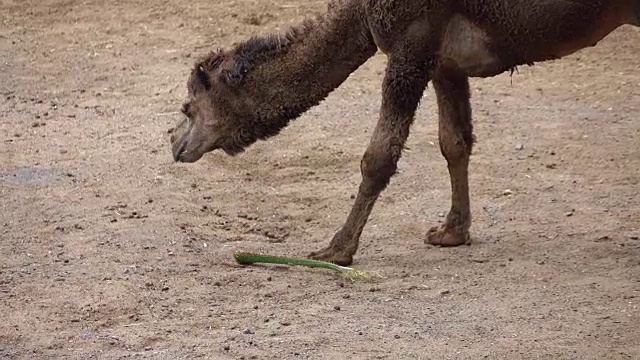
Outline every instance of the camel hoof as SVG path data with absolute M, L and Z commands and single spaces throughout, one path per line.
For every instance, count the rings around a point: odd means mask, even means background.
M 342 266 L 347 266 L 352 264 L 353 260 L 352 255 L 347 254 L 342 251 L 338 250 L 331 246 L 326 248 L 319 251 L 313 252 L 308 255 L 309 258 L 314 260 L 330 262 Z
M 470 243 L 470 236 L 468 231 L 462 231 L 450 228 L 444 225 L 438 227 L 434 227 L 429 230 L 426 238 L 424 243 L 438 246 L 449 247 L 458 246 Z

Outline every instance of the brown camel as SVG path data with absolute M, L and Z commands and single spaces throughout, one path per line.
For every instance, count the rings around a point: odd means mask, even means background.
M 355 202 L 344 224 L 325 249 L 309 254 L 311 258 L 349 265 L 356 252 L 362 230 L 377 199 L 395 172 L 420 100 L 428 82 L 432 81 L 436 93 L 439 112 L 439 140 L 441 151 L 448 163 L 452 192 L 451 207 L 444 225 L 429 230 L 424 242 L 445 247 L 468 243 L 471 220 L 468 183 L 468 164 L 473 142 L 469 84 L 468 77 L 491 77 L 521 65 L 559 58 L 596 43 L 622 24 L 640 25 L 640 0 L 333 0 L 325 14 L 291 29 L 287 33 L 251 38 L 229 50 L 214 52 L 197 63 L 188 80 L 188 100 L 181 108 L 186 117 L 171 136 L 174 160 L 182 162 L 195 162 L 208 152 L 219 148 L 231 155 L 238 154 L 253 143 L 274 136 L 292 120 L 321 101 L 379 49 L 389 57 L 382 89 L 383 96 L 379 119 L 361 163 L 362 179 Z

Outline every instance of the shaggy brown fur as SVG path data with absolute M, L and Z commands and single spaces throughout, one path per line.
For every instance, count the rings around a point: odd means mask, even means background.
M 379 120 L 361 162 L 362 181 L 354 204 L 345 223 L 325 249 L 312 253 L 310 257 L 345 265 L 350 264 L 358 246 L 359 238 L 375 202 L 394 174 L 420 99 L 429 81 L 434 84 L 439 110 L 439 140 L 442 153 L 447 160 L 452 190 L 451 208 L 444 225 L 430 230 L 425 241 L 433 245 L 454 246 L 468 243 L 471 220 L 468 181 L 468 164 L 473 142 L 469 85 L 469 77 L 490 77 L 520 65 L 558 58 L 594 44 L 622 24 L 640 25 L 640 0 L 396 0 L 334 0 L 326 14 L 281 34 L 253 38 L 228 50 L 213 53 L 195 65 L 188 82 L 189 99 L 183 106 L 184 120 L 172 135 L 173 155 L 176 161 L 195 162 L 210 150 L 221 149 L 231 155 L 239 153 L 256 141 L 275 135 L 292 120 L 321 101 L 379 49 L 388 56 Z

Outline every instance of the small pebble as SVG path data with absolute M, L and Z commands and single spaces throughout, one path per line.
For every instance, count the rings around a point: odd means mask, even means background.
M 251 329 L 246 329 L 242 332 L 245 334 L 255 334 L 255 331 Z
M 519 151 L 524 149 L 524 145 L 520 143 L 521 144 L 518 144 L 514 147 L 516 148 L 514 149 Z
M 334 308 L 334 310 L 339 311 L 341 310 L 341 307 L 337 305 L 335 305 Z

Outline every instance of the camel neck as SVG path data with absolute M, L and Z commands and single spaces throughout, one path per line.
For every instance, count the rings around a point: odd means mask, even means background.
M 346 0 L 338 0 L 331 4 L 326 14 L 314 20 L 308 20 L 300 26 L 291 29 L 287 38 L 288 43 L 280 50 L 261 57 L 247 74 L 242 91 L 253 100 L 255 108 L 249 109 L 255 116 L 256 130 L 263 129 L 262 133 L 256 134 L 258 138 L 265 138 L 272 135 L 308 109 L 318 104 L 348 78 L 350 74 L 375 54 L 377 49 L 366 23 L 364 12 L 360 1 Z

